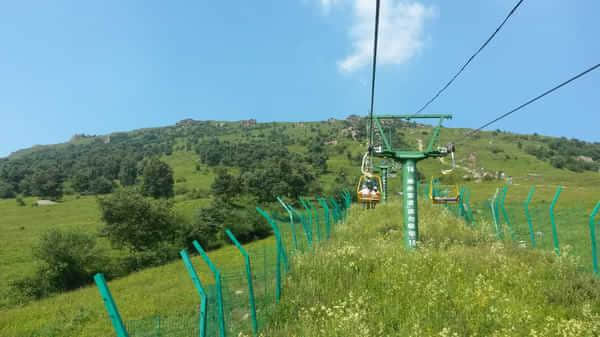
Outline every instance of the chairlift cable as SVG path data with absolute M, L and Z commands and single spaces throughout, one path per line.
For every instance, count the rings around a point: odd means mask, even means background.
M 370 155 L 373 151 L 374 131 L 374 116 L 373 118 L 374 110 L 375 82 L 376 76 L 377 49 L 378 43 L 379 16 L 380 10 L 380 0 L 376 0 L 376 5 L 375 20 L 374 39 L 373 52 L 372 73 L 371 90 L 370 111 L 369 115 L 370 117 L 369 136 L 368 145 L 368 151 Z
M 419 114 L 425 109 L 443 93 L 458 77 L 467 67 L 480 52 L 486 47 L 502 28 L 509 19 L 516 11 L 523 2 L 525 0 L 520 0 L 511 10 L 506 17 L 493 33 L 482 45 L 466 62 L 459 70 L 439 91 L 414 114 Z
M 507 117 L 512 114 L 533 103 L 538 100 L 563 87 L 572 82 L 597 69 L 600 68 L 600 63 L 597 64 L 578 74 L 563 82 L 556 86 L 533 98 L 511 110 L 499 116 L 491 121 L 484 124 L 478 128 L 466 134 L 460 141 L 460 143 L 464 142 L 467 138 L 477 133 L 483 129 L 496 122 Z

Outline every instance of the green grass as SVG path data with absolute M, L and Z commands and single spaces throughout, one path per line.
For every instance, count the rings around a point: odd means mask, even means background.
M 0 307 L 9 301 L 8 286 L 9 282 L 14 281 L 32 273 L 36 264 L 32 252 L 32 248 L 38 241 L 42 234 L 51 228 L 64 229 L 75 229 L 89 233 L 97 233 L 101 225 L 95 197 L 83 197 L 79 198 L 67 197 L 65 201 L 55 205 L 34 207 L 30 206 L 38 199 L 29 197 L 25 199 L 27 206 L 19 207 L 14 199 L 0 200 L 0 243 L 0 256 L 2 260 L 0 267 Z M 108 247 L 108 242 L 101 239 L 99 244 L 104 247 Z
M 600 280 L 587 273 L 581 273 L 576 259 L 567 256 L 557 257 L 550 252 L 520 248 L 516 245 L 498 242 L 491 238 L 487 226 L 473 231 L 442 208 L 421 205 L 421 230 L 423 243 L 417 251 L 405 251 L 400 226 L 399 203 L 379 207 L 374 211 L 355 211 L 348 224 L 335 233 L 336 240 L 314 255 L 304 255 L 295 260 L 294 273 L 287 279 L 285 298 L 275 315 L 264 336 L 473 336 L 597 336 L 600 332 Z
M 76 336 L 109 336 L 114 334 L 97 288 L 92 285 L 81 289 L 58 295 L 23 306 L 0 311 L 0 336 L 7 337 L 40 336 L 59 336 L 63 337 Z M 199 300 L 182 261 L 175 261 L 163 266 L 147 269 L 109 282 L 109 286 L 124 320 L 137 320 L 156 315 L 175 316 L 192 312 L 197 308 Z M 215 264 L 224 269 L 232 269 L 241 264 L 239 252 L 233 246 L 227 246 L 208 253 Z M 204 263 L 197 257 L 192 257 L 193 262 L 201 279 L 206 286 L 212 283 L 212 275 Z M 274 239 L 269 238 L 246 245 L 247 249 L 259 249 L 264 246 L 272 247 Z

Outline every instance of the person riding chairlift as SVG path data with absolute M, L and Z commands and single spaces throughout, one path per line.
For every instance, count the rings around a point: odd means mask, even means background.
M 367 186 L 366 184 L 363 184 L 361 190 L 358 192 L 364 197 L 369 197 L 371 192 L 371 191 Z

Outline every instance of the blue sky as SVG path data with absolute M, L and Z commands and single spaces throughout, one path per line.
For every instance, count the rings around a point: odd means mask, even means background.
M 64 142 L 76 133 L 98 134 L 172 124 L 184 118 L 233 120 L 255 118 L 261 121 L 323 120 L 328 118 L 367 113 L 369 102 L 370 39 L 374 0 L 196 1 L 105 1 L 7 1 L 0 6 L 0 157 L 30 145 Z M 463 74 L 426 112 L 455 114 L 451 127 L 476 127 L 588 67 L 600 61 L 600 45 L 598 41 L 600 2 L 596 0 L 560 1 L 526 0 L 502 31 Z M 377 113 L 412 113 L 434 94 L 494 30 L 517 0 L 459 1 L 417 1 L 383 0 L 381 40 L 375 109 Z M 537 133 L 600 141 L 600 70 L 491 127 L 523 133 Z

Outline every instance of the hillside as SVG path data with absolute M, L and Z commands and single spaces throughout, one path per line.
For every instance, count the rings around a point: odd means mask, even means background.
M 184 223 L 197 228 L 201 214 L 209 213 L 220 226 L 214 248 L 224 244 L 223 225 L 236 226 L 237 230 L 246 232 L 249 241 L 256 239 L 252 232 L 256 223 L 255 206 L 259 204 L 276 213 L 284 210 L 274 201 L 274 194 L 293 199 L 303 195 L 332 195 L 347 187 L 353 189 L 360 173 L 359 166 L 364 147 L 364 120 L 353 117 L 346 120 L 330 120 L 325 122 L 271 123 L 200 121 L 183 121 L 174 126 L 95 136 L 79 136 L 64 144 L 40 146 L 20 151 L 0 161 L 0 256 L 4 261 L 0 266 L 0 315 L 4 320 L 0 325 L 10 335 L 19 335 L 43 326 L 57 327 L 53 322 L 64 316 L 73 334 L 90 327 L 81 321 L 97 321 L 103 314 L 95 289 L 88 287 L 39 301 L 15 296 L 12 287 L 14 282 L 33 275 L 39 263 L 32 250 L 49 229 L 71 230 L 89 234 L 97 239 L 99 248 L 114 261 L 127 261 L 131 252 L 111 244 L 102 231 L 104 227 L 97 201 L 98 195 L 110 196 L 122 187 L 139 188 L 144 163 L 151 158 L 158 158 L 170 166 L 174 176 L 174 210 Z M 564 186 L 556 212 L 561 232 L 561 244 L 570 246 L 574 254 L 586 262 L 582 269 L 589 269 L 590 252 L 586 229 L 587 217 L 600 197 L 599 144 L 534 135 L 521 135 L 499 131 L 483 132 L 465 142 L 461 138 L 470 130 L 443 128 L 440 143 L 460 142 L 457 151 L 457 167 L 452 174 L 442 176 L 441 171 L 450 168 L 449 158 L 423 161 L 418 166 L 423 183 L 436 176 L 447 184 L 459 183 L 471 190 L 471 202 L 477 216 L 484 221 L 490 212 L 487 202 L 499 187 L 508 184 L 507 208 L 516 215 L 513 220 L 518 240 L 527 240 L 528 234 L 521 206 L 531 186 L 537 187 L 532 208 L 540 248 L 547 251 L 553 248 L 547 209 L 558 185 Z M 115 275 L 124 287 L 140 286 L 139 302 L 144 297 L 143 292 L 174 287 L 192 287 L 183 273 L 176 278 L 183 283 L 174 285 L 171 280 L 160 281 L 167 275 L 179 274 L 183 269 L 179 261 L 163 266 L 151 268 L 126 276 L 132 269 Z M 394 143 L 417 148 L 431 135 L 431 126 L 403 122 L 393 125 Z M 181 300 L 172 292 L 167 292 L 164 297 L 137 313 L 138 299 L 132 303 L 128 317 L 137 318 L 155 311 L 176 309 L 167 305 L 162 310 L 158 303 Z M 33 207 L 38 198 L 55 198 L 37 185 L 46 181 L 62 194 L 57 205 Z M 226 185 L 237 193 L 231 200 L 224 200 L 214 184 L 218 179 L 234 182 Z M 400 192 L 401 180 L 397 166 L 391 172 L 389 190 L 393 199 Z M 228 245 L 214 254 L 232 254 Z M 123 172 L 135 173 L 132 181 Z M 24 320 L 31 321 L 31 326 L 21 324 Z M 44 319 L 43 312 L 51 313 Z

